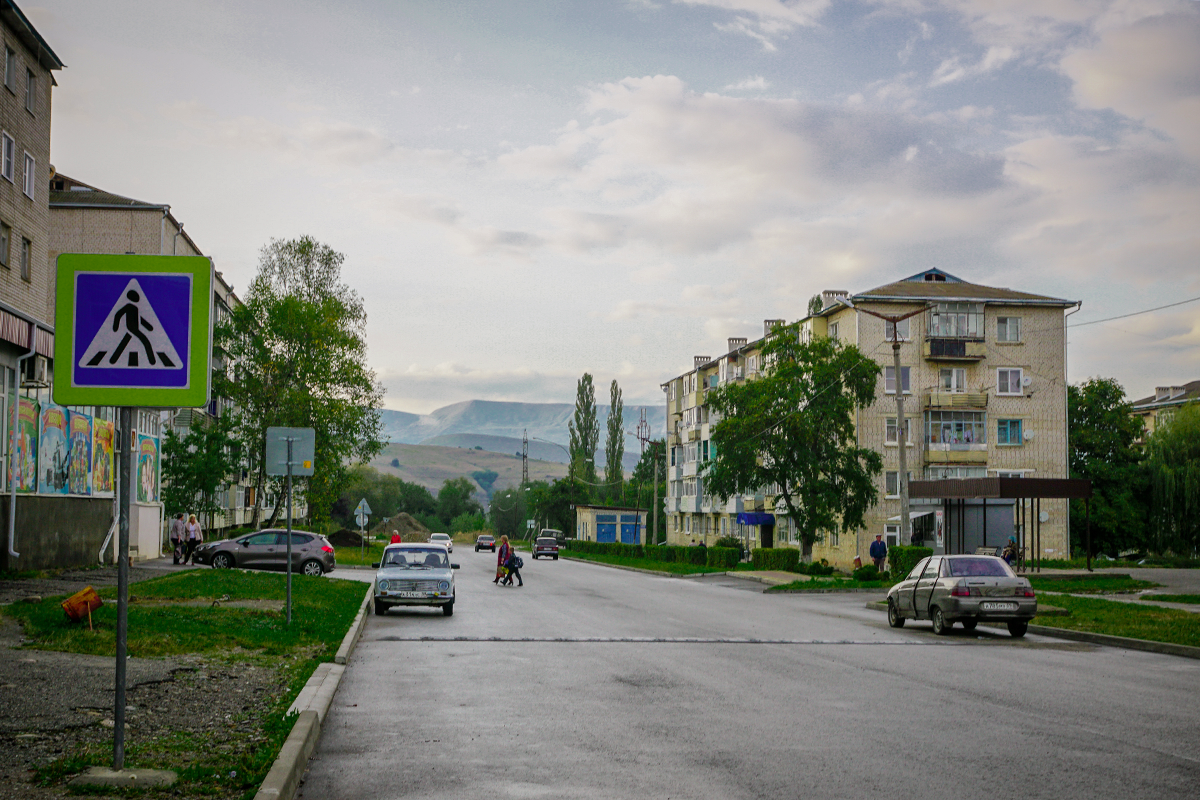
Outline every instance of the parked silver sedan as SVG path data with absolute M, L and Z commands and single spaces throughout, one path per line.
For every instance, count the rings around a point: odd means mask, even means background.
M 453 616 L 455 597 L 454 570 L 459 568 L 459 564 L 451 564 L 445 546 L 436 543 L 415 544 L 394 544 L 386 547 L 381 561 L 372 565 L 378 570 L 374 584 L 374 614 L 383 615 L 394 606 L 417 606 L 440 607 L 445 616 Z
M 906 619 L 930 619 L 936 634 L 945 635 L 957 621 L 967 630 L 973 630 L 981 620 L 1006 622 L 1011 635 L 1018 638 L 1026 633 L 1029 621 L 1037 614 L 1037 602 L 1033 588 L 1027 579 L 1015 575 L 1006 562 L 994 556 L 970 555 L 932 556 L 921 561 L 904 580 L 892 587 L 887 595 L 888 621 L 893 628 L 903 627 Z

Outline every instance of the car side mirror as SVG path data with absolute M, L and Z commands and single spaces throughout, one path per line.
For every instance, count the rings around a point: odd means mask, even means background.
M 373 562 L 372 564 L 372 568 L 378 569 L 380 566 L 380 562 Z
M 460 565 L 458 564 L 453 564 L 452 562 L 451 567 L 453 569 L 460 569 Z
M 248 545 L 248 540 L 238 540 L 237 544 L 244 547 Z

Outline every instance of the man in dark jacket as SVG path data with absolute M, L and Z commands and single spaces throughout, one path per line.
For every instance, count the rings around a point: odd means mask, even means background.
M 886 543 L 882 541 L 882 536 L 877 533 L 876 540 L 870 545 L 869 553 L 876 567 L 881 573 L 884 569 L 884 565 L 887 554 L 887 547 Z

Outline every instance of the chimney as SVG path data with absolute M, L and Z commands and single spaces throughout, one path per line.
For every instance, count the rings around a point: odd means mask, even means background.
M 733 352 L 748 343 L 748 337 L 730 337 L 728 340 L 728 348 L 727 352 Z
M 1186 391 L 1185 387 L 1179 386 L 1170 386 L 1168 387 L 1156 387 L 1156 402 L 1160 402 L 1177 398 L 1183 395 Z
M 764 336 L 770 335 L 772 331 L 785 325 L 785 320 L 781 319 L 766 319 L 764 322 Z
M 694 368 L 698 369 L 707 363 L 711 362 L 712 359 L 711 356 L 706 356 L 698 355 L 694 357 Z
M 847 298 L 850 293 L 845 290 L 825 290 L 821 292 L 821 296 L 823 309 L 835 304 L 836 300 Z

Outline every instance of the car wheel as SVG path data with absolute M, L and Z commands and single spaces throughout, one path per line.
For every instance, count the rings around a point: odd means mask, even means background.
M 233 567 L 233 559 L 229 554 L 223 553 L 217 553 L 212 560 L 212 567 L 216 569 L 228 569 Z
M 453 608 L 454 604 L 453 601 L 442 606 L 442 610 L 445 617 L 453 616 L 454 609 Z
M 385 615 L 388 607 L 383 603 L 377 599 L 374 602 L 374 611 L 375 615 Z
M 899 613 L 898 609 L 893 602 L 889 601 L 887 610 L 889 626 L 895 628 L 902 628 L 907 620 Z
M 970 631 L 976 629 L 978 621 L 974 619 L 965 619 L 961 621 L 961 623 L 964 629 Z
M 302 566 L 302 570 L 303 574 L 310 576 L 318 577 L 322 575 L 324 571 L 322 564 L 316 560 L 308 560 Z
M 1015 620 L 1007 622 L 1007 626 L 1012 637 L 1017 638 L 1023 637 L 1026 634 L 1028 626 L 1028 622 L 1024 620 Z
M 931 617 L 933 628 L 933 632 L 937 635 L 946 635 L 950 630 L 953 624 L 946 619 L 942 610 L 938 607 L 934 607 L 931 611 Z
M 554 560 L 558 560 L 559 556 L 557 555 L 556 554 L 553 558 Z

